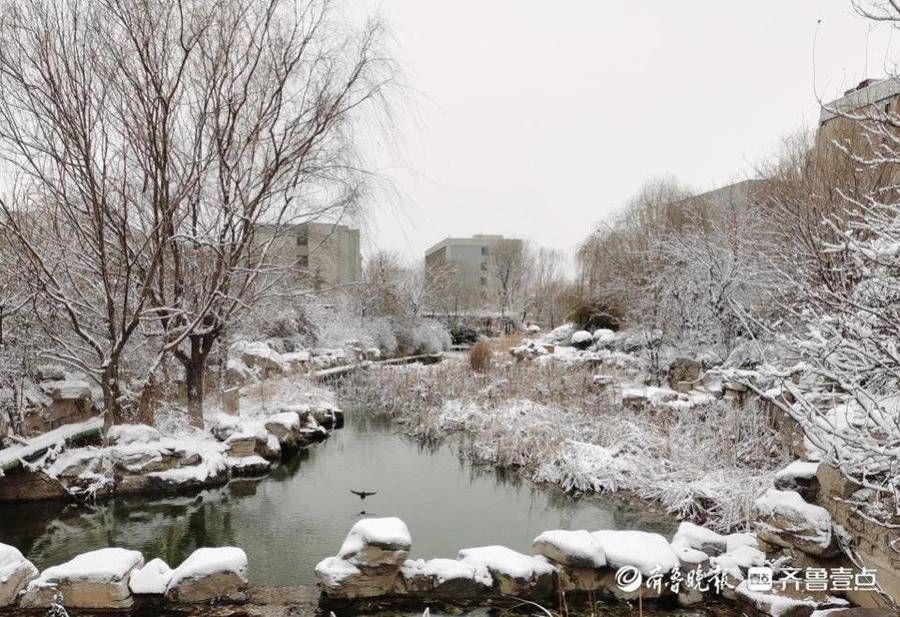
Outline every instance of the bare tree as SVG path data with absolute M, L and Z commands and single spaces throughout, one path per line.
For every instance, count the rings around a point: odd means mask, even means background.
M 355 204 L 361 194 L 360 167 L 354 151 L 354 126 L 360 116 L 384 103 L 393 68 L 381 50 L 382 27 L 372 20 L 360 30 L 342 28 L 329 0 L 309 0 L 298 5 L 287 0 L 169 0 L 161 3 L 66 0 L 8 3 L 0 27 L 0 139 L 6 159 L 21 172 L 21 189 L 2 202 L 6 225 L 26 255 L 44 296 L 68 321 L 76 341 L 59 339 L 56 357 L 98 378 L 111 421 L 118 420 L 136 396 L 123 390 L 121 370 L 124 353 L 143 351 L 145 357 L 128 363 L 138 388 L 170 352 L 182 364 L 194 422 L 202 417 L 203 375 L 211 348 L 235 314 L 257 301 L 276 280 L 279 266 L 268 254 L 275 239 L 254 242 L 259 225 L 281 226 Z
M 488 275 L 497 299 L 497 305 L 501 318 L 505 318 L 510 311 L 516 308 L 517 304 L 523 301 L 528 271 L 528 261 L 529 255 L 522 240 L 503 239 L 493 243 L 489 248 L 488 263 Z

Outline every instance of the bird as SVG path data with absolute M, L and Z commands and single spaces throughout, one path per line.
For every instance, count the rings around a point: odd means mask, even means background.
M 358 496 L 361 500 L 365 500 L 368 497 L 377 494 L 377 492 L 358 491 L 350 489 L 352 490 L 349 491 L 353 494 Z

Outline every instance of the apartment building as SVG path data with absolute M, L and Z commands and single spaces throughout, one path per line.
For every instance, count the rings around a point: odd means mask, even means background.
M 426 275 L 429 287 L 433 291 L 432 296 L 439 295 L 444 297 L 440 298 L 432 297 L 434 301 L 455 304 L 454 308 L 463 309 L 481 308 L 488 305 L 497 291 L 497 282 L 493 272 L 496 261 L 502 254 L 514 254 L 523 250 L 522 240 L 497 235 L 477 234 L 467 238 L 445 238 L 427 250 L 425 256 Z
M 340 224 L 308 222 L 304 223 L 278 226 L 263 225 L 256 231 L 256 245 L 260 246 L 271 241 L 269 252 L 269 261 L 280 266 L 289 267 L 290 271 L 284 279 L 294 283 L 322 290 L 357 282 L 361 279 L 362 265 L 359 230 Z

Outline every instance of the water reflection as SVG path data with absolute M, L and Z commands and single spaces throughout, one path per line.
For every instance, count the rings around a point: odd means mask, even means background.
M 453 444 L 424 443 L 394 434 L 389 422 L 350 415 L 346 426 L 325 442 L 289 460 L 263 480 L 236 479 L 227 486 L 193 495 L 158 499 L 124 498 L 88 508 L 43 503 L 0 508 L 0 542 L 16 545 L 41 568 L 64 561 L 81 552 L 106 546 L 119 546 L 141 550 L 147 559 L 160 557 L 175 565 L 198 546 L 237 545 L 247 550 L 253 583 L 277 585 L 308 584 L 314 582 L 313 567 L 320 559 L 334 554 L 360 511 L 403 517 L 413 534 L 413 557 L 454 557 L 460 548 L 485 544 L 503 544 L 526 552 L 537 533 L 550 528 L 639 528 L 670 533 L 671 521 L 602 499 L 571 497 L 558 490 L 532 485 L 513 472 L 472 465 L 462 461 Z M 363 503 L 350 489 L 378 491 Z

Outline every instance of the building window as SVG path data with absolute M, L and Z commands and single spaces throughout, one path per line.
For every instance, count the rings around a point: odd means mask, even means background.
M 309 257 L 305 255 L 300 255 L 302 256 L 298 256 L 296 264 L 298 268 L 304 268 L 304 269 L 309 267 Z
M 482 277 L 481 276 L 480 281 L 481 286 L 485 286 L 487 285 L 487 281 L 486 277 Z
M 489 253 L 489 247 L 485 246 L 482 246 L 481 249 L 481 253 L 483 256 L 487 256 Z
M 297 246 L 308 246 L 308 231 L 305 229 L 298 232 L 296 236 Z
M 488 268 L 487 263 L 485 262 L 480 263 L 481 269 L 482 272 L 486 272 Z

